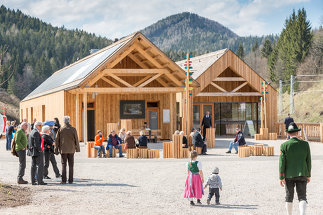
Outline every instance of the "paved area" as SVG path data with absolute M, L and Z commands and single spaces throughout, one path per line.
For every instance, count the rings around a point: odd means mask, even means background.
M 216 139 L 216 148 L 208 151 L 209 155 L 197 158 L 202 162 L 205 176 L 209 175 L 215 166 L 219 167 L 224 187 L 221 193 L 221 206 L 206 205 L 207 194 L 202 199 L 203 206 L 190 207 L 188 201 L 183 198 L 184 187 L 187 171 L 185 166 L 189 159 L 157 159 L 151 160 L 116 158 L 105 159 L 91 158 L 86 158 L 86 148 L 82 143 L 81 152 L 75 155 L 75 185 L 60 185 L 57 179 L 47 180 L 49 186 L 37 186 L 25 185 L 32 189 L 32 204 L 14 208 L 1 209 L 0 214 L 121 214 L 240 214 L 263 214 L 270 215 L 285 214 L 284 207 L 284 189 L 280 187 L 278 177 L 278 164 L 279 146 L 284 141 L 255 141 L 247 138 L 248 144 L 260 143 L 275 146 L 275 157 L 259 157 L 239 158 L 234 154 L 224 154 L 231 139 Z M 323 213 L 323 188 L 322 183 L 323 173 L 322 169 L 323 163 L 323 144 L 310 142 L 313 161 L 312 180 L 308 187 L 308 214 L 318 215 Z M 5 142 L 0 140 L 0 181 L 15 185 L 18 168 L 18 160 L 5 150 Z M 30 160 L 28 156 L 25 180 L 30 181 Z M 161 144 L 152 144 L 150 148 L 161 148 Z M 298 204 L 294 204 L 294 214 L 298 214 Z M 50 167 L 50 176 L 54 177 L 53 171 Z M 58 163 L 60 163 L 60 157 L 56 156 Z

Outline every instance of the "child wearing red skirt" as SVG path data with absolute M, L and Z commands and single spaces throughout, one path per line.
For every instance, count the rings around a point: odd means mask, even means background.
M 193 202 L 193 198 L 197 198 L 197 204 L 202 204 L 200 200 L 204 194 L 203 189 L 204 178 L 203 175 L 202 166 L 201 162 L 196 160 L 198 155 L 196 151 L 192 151 L 191 154 L 191 160 L 187 165 L 188 171 L 188 175 L 186 180 L 185 187 L 184 198 L 185 198 L 189 199 L 190 203 L 190 205 L 194 206 L 196 204 Z

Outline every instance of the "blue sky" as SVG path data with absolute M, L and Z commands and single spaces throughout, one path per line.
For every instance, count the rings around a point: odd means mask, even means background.
M 232 30 L 240 36 L 276 34 L 280 33 L 284 25 L 285 19 L 291 14 L 293 9 L 297 10 L 303 7 L 306 9 L 309 20 L 314 28 L 319 27 L 323 22 L 323 0 L 175 0 L 114 0 L 25 0 L 0 0 L 0 3 L 11 9 L 19 9 L 27 14 L 41 19 L 56 26 L 60 26 L 64 25 L 67 28 L 78 28 L 93 33 L 110 38 L 118 38 L 132 33 L 152 24 L 161 19 L 174 14 L 186 11 L 192 12 L 204 17 L 217 21 Z

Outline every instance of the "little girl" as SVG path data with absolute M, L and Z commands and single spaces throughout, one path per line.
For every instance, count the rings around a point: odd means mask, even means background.
M 200 200 L 201 199 L 203 194 L 204 194 L 203 189 L 204 178 L 203 175 L 202 166 L 201 162 L 200 162 L 196 160 L 198 155 L 196 151 L 192 151 L 191 154 L 191 160 L 187 165 L 188 171 L 188 175 L 186 180 L 185 187 L 184 198 L 188 198 L 190 201 L 190 205 L 194 206 L 193 198 L 197 198 L 197 204 L 202 204 Z

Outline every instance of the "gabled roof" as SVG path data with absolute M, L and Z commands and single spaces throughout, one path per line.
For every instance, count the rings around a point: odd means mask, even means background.
M 223 49 L 221 50 L 217 50 L 219 51 L 209 53 L 195 57 L 191 58 L 192 63 L 191 63 L 193 68 L 192 69 L 191 71 L 193 72 L 192 77 L 195 80 L 212 65 L 222 56 L 229 50 L 227 49 Z M 185 72 L 185 67 L 184 65 L 186 60 L 176 62 L 177 66 L 178 64 Z
M 112 56 L 119 50 L 127 44 L 136 34 L 133 34 L 129 36 L 122 39 L 117 42 L 110 45 L 90 55 L 79 60 L 72 64 L 61 69 L 54 73 L 40 85 L 27 96 L 23 101 L 29 100 L 40 96 L 52 93 L 57 92 L 61 90 L 71 89 L 76 87 L 87 77 L 100 66 L 106 62 Z

